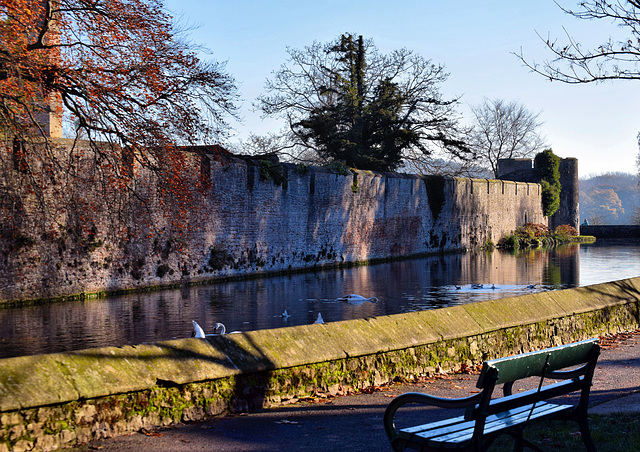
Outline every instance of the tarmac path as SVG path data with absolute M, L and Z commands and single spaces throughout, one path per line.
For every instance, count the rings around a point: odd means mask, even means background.
M 106 452 L 178 452 L 210 451 L 231 452 L 262 451 L 331 451 L 338 450 L 386 452 L 391 451 L 382 423 L 384 409 L 392 397 L 408 391 L 425 392 L 443 397 L 464 397 L 474 393 L 477 374 L 455 374 L 423 379 L 411 384 L 399 384 L 377 388 L 371 392 L 320 399 L 311 399 L 293 404 L 246 414 L 231 414 L 204 421 L 180 425 L 152 432 L 143 432 L 90 443 L 72 450 L 79 452 L 98 450 Z M 590 399 L 590 414 L 608 414 L 622 412 L 640 412 L 640 329 L 633 332 L 601 338 L 602 351 L 594 378 Z M 435 419 L 439 409 L 432 409 L 427 419 Z

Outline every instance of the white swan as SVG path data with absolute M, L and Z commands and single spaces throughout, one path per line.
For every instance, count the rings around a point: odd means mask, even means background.
M 204 338 L 208 337 L 224 335 L 226 331 L 225 325 L 221 323 L 216 323 L 214 326 L 214 334 L 206 334 L 201 326 L 194 320 L 192 320 L 194 328 L 192 332 L 191 337 L 200 338 Z M 231 332 L 234 333 L 236 332 Z
M 194 330 L 192 332 L 191 337 L 200 338 L 205 338 L 205 334 L 204 331 L 200 325 L 194 320 L 192 320 L 193 326 L 194 326 Z
M 214 326 L 214 332 L 211 336 L 224 335 L 226 331 L 225 325 L 221 323 L 216 323 Z
M 321 313 L 319 313 L 317 318 L 315 322 L 313 323 L 316 324 L 324 324 L 324 321 L 321 315 Z
M 378 300 L 376 297 L 366 298 L 360 295 L 356 294 L 350 294 L 345 296 L 344 296 L 337 299 L 337 301 L 344 301 L 350 304 L 355 305 L 359 305 L 368 302 L 376 303 Z

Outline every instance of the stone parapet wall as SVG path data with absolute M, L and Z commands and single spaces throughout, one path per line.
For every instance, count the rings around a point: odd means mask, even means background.
M 121 193 L 79 212 L 60 211 L 56 217 L 18 222 L 12 216 L 11 205 L 0 200 L 7 224 L 0 221 L 0 243 L 0 302 L 75 296 L 211 281 L 223 278 L 292 271 L 471 248 L 498 240 L 526 222 L 548 223 L 542 212 L 539 184 L 493 180 L 429 177 L 353 170 L 344 175 L 313 167 L 303 168 L 288 164 L 270 166 L 260 161 L 210 159 L 194 154 L 191 163 L 194 189 L 188 204 L 171 205 L 158 194 L 161 187 L 150 173 L 137 169 L 138 179 L 130 198 L 123 199 Z M 115 209 L 115 204 L 127 206 L 124 213 Z M 76 193 L 85 193 L 81 187 L 75 187 Z
M 92 349 L 68 353 L 0 359 L 0 451 L 47 450 L 158 426 L 210 417 L 229 411 L 245 411 L 323 393 L 337 394 L 388 382 L 399 376 L 408 378 L 480 363 L 488 359 L 571 342 L 603 334 L 637 329 L 640 325 L 640 278 L 573 289 L 547 292 L 433 310 L 367 319 L 258 331 L 215 337 L 210 340 L 188 339 L 145 345 Z
M 582 235 L 593 236 L 599 239 L 640 239 L 640 225 L 580 225 L 580 232 Z

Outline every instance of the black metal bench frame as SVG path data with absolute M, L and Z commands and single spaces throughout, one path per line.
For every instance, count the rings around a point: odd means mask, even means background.
M 398 396 L 387 406 L 384 416 L 384 428 L 395 451 L 409 448 L 425 451 L 462 450 L 482 451 L 489 447 L 496 437 L 505 433 L 511 435 L 516 441 L 515 450 L 523 450 L 524 446 L 536 450 L 542 450 L 523 438 L 523 429 L 531 423 L 546 419 L 572 420 L 578 422 L 583 441 L 588 451 L 596 450 L 590 434 L 587 415 L 588 401 L 593 376 L 600 350 L 597 338 L 565 345 L 484 362 L 477 384 L 480 392 L 470 397 L 453 399 L 438 397 L 422 393 L 408 393 Z M 397 410 L 407 404 L 420 404 L 453 409 L 466 408 L 465 415 L 427 424 L 396 430 L 394 420 Z M 512 393 L 513 384 L 519 380 L 535 376 L 540 377 L 538 388 L 516 394 Z M 578 404 L 562 404 L 547 402 L 552 398 L 566 395 L 580 390 Z M 492 398 L 495 387 L 503 384 L 503 397 Z M 543 385 L 543 379 L 562 380 L 551 384 Z

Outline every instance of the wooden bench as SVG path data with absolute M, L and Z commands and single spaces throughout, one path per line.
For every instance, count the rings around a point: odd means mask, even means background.
M 487 449 L 498 435 L 507 433 L 516 439 L 516 450 L 522 450 L 523 446 L 536 450 L 542 450 L 524 439 L 522 433 L 525 426 L 536 421 L 555 418 L 573 420 L 578 422 L 584 443 L 588 451 L 596 451 L 589 431 L 587 415 L 588 400 L 593 374 L 600 351 L 597 338 L 566 345 L 484 362 L 477 384 L 480 392 L 470 397 L 452 399 L 438 397 L 422 393 L 405 393 L 393 399 L 386 409 L 384 416 L 384 427 L 394 450 L 414 449 L 428 451 L 437 451 L 454 449 L 479 451 Z M 407 404 L 422 404 L 444 408 L 465 409 L 465 415 L 397 430 L 394 423 L 397 410 Z M 515 381 L 535 376 L 535 389 L 513 394 L 512 389 Z M 569 394 L 580 390 L 578 402 L 573 404 L 551 403 L 549 399 Z M 503 397 L 492 398 L 496 386 L 503 384 Z M 543 385 L 543 379 L 553 379 L 557 382 Z

